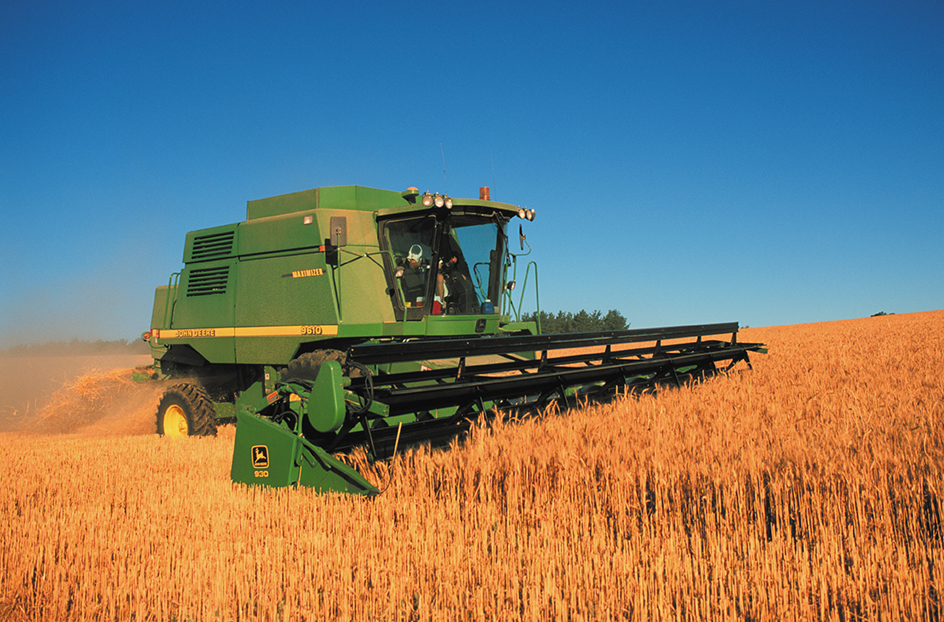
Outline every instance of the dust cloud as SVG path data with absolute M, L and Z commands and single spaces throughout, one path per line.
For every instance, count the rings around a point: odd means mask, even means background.
M 0 359 L 4 379 L 0 387 L 0 431 L 50 435 L 69 434 L 84 436 L 141 435 L 155 434 L 155 417 L 157 405 L 166 383 L 147 380 L 138 382 L 134 378 L 135 367 L 150 362 L 150 357 L 103 356 L 99 357 L 24 357 Z

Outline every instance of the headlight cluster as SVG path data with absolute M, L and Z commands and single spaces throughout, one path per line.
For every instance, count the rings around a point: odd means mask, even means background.
M 430 207 L 434 205 L 438 208 L 445 207 L 450 210 L 453 206 L 453 202 L 451 198 L 445 195 L 436 194 L 432 194 L 427 190 L 423 195 L 422 200 L 422 204 L 427 207 Z
M 422 196 L 422 205 L 426 207 L 432 207 L 452 209 L 453 205 L 453 199 L 444 194 L 432 193 L 427 190 Z M 533 221 L 536 215 L 533 209 L 518 207 L 518 216 L 523 219 Z M 483 192 L 480 193 L 484 200 L 488 200 L 488 188 L 482 188 Z M 411 187 L 408 192 L 414 189 Z

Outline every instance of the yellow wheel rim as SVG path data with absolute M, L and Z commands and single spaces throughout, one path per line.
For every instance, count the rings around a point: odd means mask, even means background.
M 182 408 L 176 405 L 172 405 L 164 412 L 163 423 L 164 436 L 173 437 L 186 437 L 189 433 L 187 419 Z

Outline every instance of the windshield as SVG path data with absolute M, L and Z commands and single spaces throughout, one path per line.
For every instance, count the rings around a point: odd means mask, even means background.
M 450 226 L 443 236 L 440 260 L 440 278 L 437 287 L 442 290 L 437 292 L 445 304 L 444 314 L 477 314 L 482 312 L 481 306 L 487 299 L 494 304 L 499 300 L 499 291 L 504 260 L 504 231 L 495 220 L 484 220 L 480 217 L 461 216 L 450 219 Z

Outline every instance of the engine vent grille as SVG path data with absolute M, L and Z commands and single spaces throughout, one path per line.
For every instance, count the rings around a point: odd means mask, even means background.
M 224 232 L 194 237 L 191 252 L 191 260 L 195 261 L 211 259 L 216 259 L 229 256 L 233 250 L 233 245 L 235 234 L 234 230 Z
M 223 267 L 221 268 L 213 268 L 198 270 L 192 270 L 189 275 L 187 287 L 187 297 L 225 294 L 227 290 L 229 267 Z

